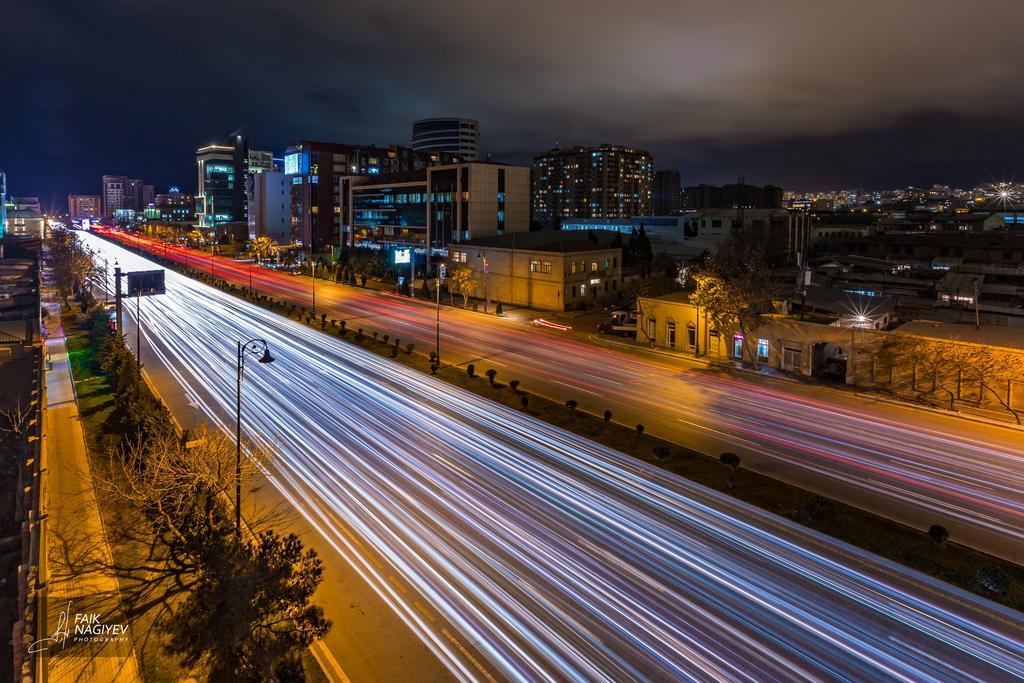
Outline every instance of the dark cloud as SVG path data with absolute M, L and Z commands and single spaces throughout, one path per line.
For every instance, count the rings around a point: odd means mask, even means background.
M 1013 172 L 1024 148 L 1017 34 L 1024 4 L 1007 2 L 835 1 L 631 2 L 366 2 L 251 0 L 126 0 L 91 2 L 14 0 L 0 25 L 6 89 L 0 122 L 0 167 L 8 171 L 13 191 L 58 199 L 69 191 L 96 191 L 101 172 L 135 173 L 158 184 L 194 185 L 193 147 L 237 129 L 247 132 L 255 146 L 277 150 L 300 137 L 386 144 L 408 142 L 410 121 L 421 116 L 459 114 L 481 119 L 484 149 L 519 163 L 554 143 L 624 142 L 649 148 L 660 165 L 679 167 L 688 183 L 736 177 L 810 188 L 942 182 L 971 183 Z

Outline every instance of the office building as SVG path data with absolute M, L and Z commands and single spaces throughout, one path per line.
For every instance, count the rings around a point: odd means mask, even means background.
M 69 218 L 73 220 L 80 219 L 99 219 L 103 214 L 101 197 L 97 195 L 69 195 L 68 200 L 68 212 Z
M 212 228 L 229 224 L 247 224 L 246 201 L 246 176 L 248 172 L 248 150 L 246 138 L 240 135 L 235 135 L 220 143 L 206 145 L 196 150 L 198 178 L 196 201 L 196 214 L 201 227 Z
M 291 194 L 291 177 L 282 172 L 272 170 L 249 174 L 248 183 L 248 235 L 250 240 L 260 236 L 267 236 L 279 245 L 290 245 L 293 241 L 291 214 L 290 210 Z
M 281 170 L 276 168 L 272 153 L 271 151 L 248 150 L 248 162 L 247 166 L 249 174 L 268 172 L 276 170 Z
M 479 124 L 478 120 L 459 118 L 429 118 L 414 121 L 412 133 L 412 150 L 424 152 L 442 152 L 451 154 L 464 161 L 474 161 L 478 159 L 479 143 Z
M 118 211 L 128 210 L 140 213 L 145 208 L 143 204 L 143 183 L 141 179 L 130 178 L 122 175 L 103 175 L 102 180 L 102 212 L 104 217 L 114 217 Z
M 6 204 L 6 174 L 2 171 L 0 171 L 0 240 L 6 235 L 7 229 Z M 2 246 L 0 246 L 0 256 L 2 256 Z
M 383 177 L 378 180 L 367 179 L 360 183 L 348 182 L 347 212 L 345 216 L 346 229 L 353 245 L 369 243 L 396 243 L 443 249 L 450 244 L 482 237 L 529 231 L 529 168 L 481 162 L 468 162 L 428 167 L 423 170 Z
M 468 295 L 494 305 L 498 302 L 535 309 L 563 311 L 591 304 L 599 299 L 616 293 L 622 288 L 621 247 L 613 245 L 615 233 L 563 233 L 548 230 L 479 238 L 449 247 L 449 264 L 454 267 L 464 264 L 474 271 L 474 284 Z
M 686 187 L 684 191 L 684 208 L 688 210 L 741 208 L 748 209 L 779 209 L 783 207 L 783 189 L 774 185 L 758 186 L 747 184 L 742 182 L 717 186 L 703 184 L 695 186 Z
M 423 170 L 432 165 L 459 161 L 454 155 L 442 152 L 418 152 L 406 147 L 394 146 L 383 148 L 306 140 L 301 140 L 287 150 L 284 157 L 284 172 L 290 179 L 290 210 L 293 237 L 300 244 L 317 252 L 351 242 L 351 235 L 345 234 L 342 217 L 346 212 L 343 204 L 347 193 L 342 181 L 349 177 L 357 183 L 376 177 Z
M 155 185 L 147 184 L 142 185 L 141 208 L 143 211 L 144 209 L 154 205 L 155 201 Z
M 681 214 L 683 205 L 681 179 L 678 170 L 660 170 L 655 173 L 652 190 L 652 211 L 654 216 L 675 216 Z
M 624 218 L 651 214 L 653 171 L 651 155 L 645 151 L 629 147 L 604 144 L 597 147 L 554 148 L 534 158 L 532 184 L 533 215 L 536 220 L 555 223 L 568 218 Z
M 194 221 L 196 201 L 194 195 L 181 193 L 178 187 L 170 187 L 167 193 L 159 193 L 155 195 L 153 206 L 146 207 L 145 214 L 147 219 L 182 223 Z

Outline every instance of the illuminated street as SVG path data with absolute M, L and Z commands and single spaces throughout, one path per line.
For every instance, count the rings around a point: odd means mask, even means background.
M 937 523 L 947 527 L 955 541 L 1019 563 L 1024 561 L 1024 433 L 1018 430 L 880 402 L 830 390 L 758 376 L 721 374 L 680 357 L 624 348 L 620 342 L 591 342 L 584 329 L 566 333 L 529 327 L 521 322 L 446 307 L 442 314 L 442 354 L 446 363 L 475 362 L 478 372 L 493 366 L 504 381 L 518 377 L 526 390 L 561 402 L 574 397 L 584 409 L 599 413 L 610 407 L 617 421 L 628 425 L 643 423 L 649 432 L 713 455 L 727 450 L 740 453 L 744 466 L 921 529 Z M 420 350 L 434 348 L 435 310 L 431 304 L 317 280 L 317 304 L 332 317 L 348 318 L 350 330 L 363 325 L 415 343 Z M 254 286 L 273 295 L 309 305 L 309 280 L 191 250 L 170 249 L 167 256 L 184 263 L 186 250 L 192 266 L 228 279 L 247 287 L 251 270 Z M 162 244 L 151 247 L 163 256 Z
M 1024 619 L 1018 614 L 795 525 L 410 370 L 169 271 L 166 295 L 149 298 L 143 305 L 143 326 L 150 345 L 205 414 L 222 423 L 233 407 L 235 340 L 266 338 L 277 361 L 246 373 L 246 434 L 274 453 L 274 482 L 328 541 L 339 549 L 456 677 L 532 680 L 678 680 L 690 677 L 756 681 L 806 679 L 1004 680 L 1024 676 Z M 958 482 L 916 503 L 963 510 L 964 524 L 990 524 L 1019 533 L 1020 485 L 1007 475 L 1006 490 L 943 474 L 921 473 L 932 461 L 898 462 L 901 444 L 936 446 L 935 456 L 980 466 L 990 445 L 966 449 L 949 435 L 866 419 L 885 436 L 860 441 L 841 407 L 825 410 L 805 396 L 701 374 L 701 416 L 726 442 L 760 431 L 766 454 L 785 453 L 783 464 L 817 455 L 808 469 L 839 482 L 877 470 L 867 485 L 909 500 L 942 480 Z M 580 368 L 566 365 L 577 342 L 544 334 L 523 347 L 523 335 L 539 334 L 499 321 L 478 333 L 503 325 L 507 334 L 489 347 L 519 342 L 521 369 L 559 357 L 567 381 L 625 401 L 642 392 L 626 375 L 641 377 L 648 387 L 633 410 L 672 403 L 677 395 L 654 389 L 641 369 L 663 374 L 666 364 L 608 351 L 614 363 L 586 360 L 594 379 L 582 382 Z M 81 235 L 87 244 L 128 270 L 151 268 L 152 264 L 95 236 Z M 416 306 L 396 301 L 388 310 L 412 325 L 426 316 Z M 753 403 L 775 406 L 771 422 L 750 424 Z M 453 324 L 470 314 L 446 314 L 447 339 L 466 329 Z M 797 425 L 786 408 L 795 404 L 807 409 Z M 425 617 L 420 600 L 443 618 Z M 396 321 L 390 329 L 416 342 Z M 826 413 L 844 439 L 827 430 Z M 743 387 L 744 401 L 735 400 L 736 383 Z M 345 534 L 335 520 L 354 531 L 357 540 Z M 630 409 L 616 402 L 616 418 Z

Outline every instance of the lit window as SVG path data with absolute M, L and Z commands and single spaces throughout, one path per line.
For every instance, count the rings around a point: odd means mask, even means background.
M 538 272 L 540 269 L 540 260 L 530 260 L 530 272 Z
M 759 338 L 758 342 L 757 353 L 759 360 L 767 360 L 769 355 L 769 341 L 763 338 Z

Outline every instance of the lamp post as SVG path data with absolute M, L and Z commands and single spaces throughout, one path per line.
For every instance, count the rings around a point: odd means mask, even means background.
M 262 339 L 252 339 L 246 342 L 237 341 L 236 374 L 237 385 L 236 398 L 236 483 L 235 501 L 236 507 L 236 539 L 240 539 L 241 535 L 241 430 L 241 396 L 245 357 L 250 356 L 258 356 L 258 363 L 269 363 L 274 361 L 266 341 Z

